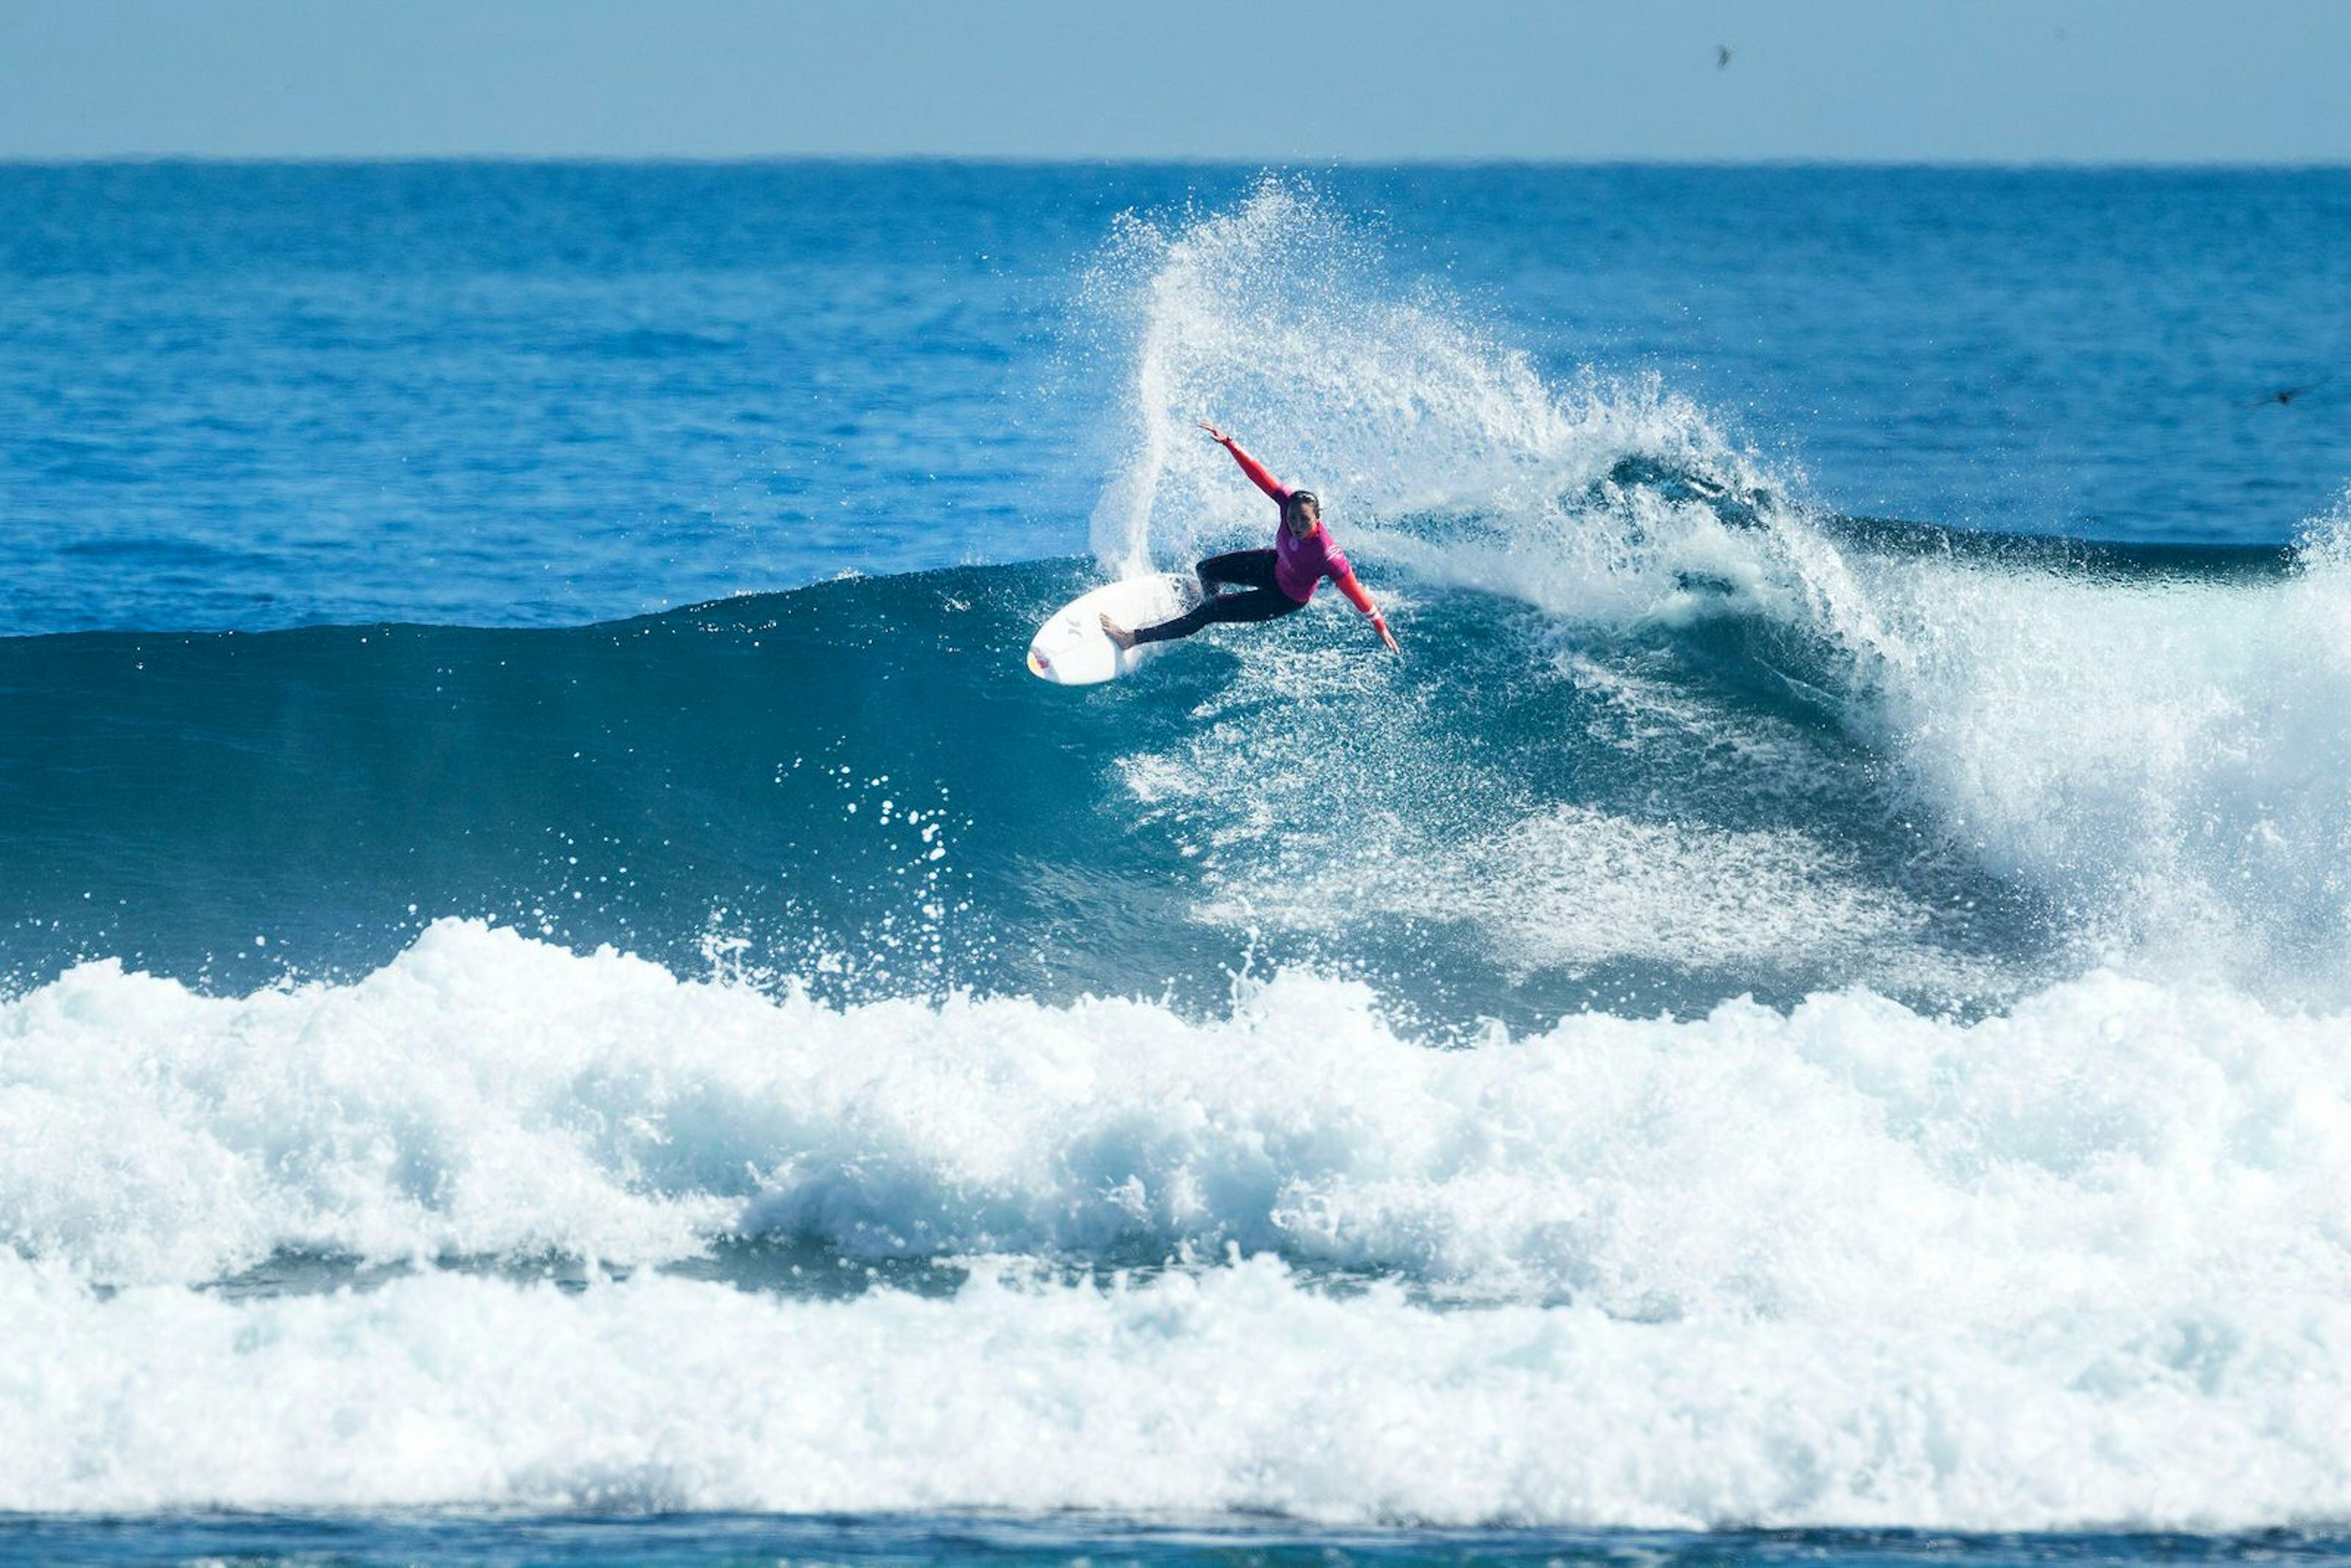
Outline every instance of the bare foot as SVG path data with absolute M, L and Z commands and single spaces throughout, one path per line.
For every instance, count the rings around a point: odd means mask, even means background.
M 1116 624 L 1106 612 L 1100 616 L 1101 627 L 1105 635 L 1122 651 L 1131 650 L 1136 643 L 1134 632 Z

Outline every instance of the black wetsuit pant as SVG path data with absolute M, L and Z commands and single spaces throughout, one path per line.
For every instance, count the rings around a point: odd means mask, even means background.
M 1290 597 L 1278 584 L 1275 575 L 1276 550 L 1265 549 L 1233 552 L 1207 559 L 1198 564 L 1197 574 L 1209 595 L 1196 607 L 1176 619 L 1134 631 L 1137 644 L 1186 638 L 1212 622 L 1242 622 L 1269 621 L 1303 608 L 1303 602 Z M 1217 585 L 1237 586 L 1243 591 L 1217 593 Z

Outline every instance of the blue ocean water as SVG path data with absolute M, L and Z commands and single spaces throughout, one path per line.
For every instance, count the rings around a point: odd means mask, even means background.
M 1855 1560 L 2333 1559 L 2351 1514 L 2351 737 L 2349 175 L 2340 171 L 1424 168 L 139 163 L 0 168 L 0 1555 L 31 1561 Z M 1270 628 L 1208 632 L 1109 687 L 1049 688 L 1020 664 L 1040 620 L 1103 578 L 1264 539 L 1272 518 L 1196 419 L 1316 490 L 1406 650 L 1390 659 L 1333 595 Z

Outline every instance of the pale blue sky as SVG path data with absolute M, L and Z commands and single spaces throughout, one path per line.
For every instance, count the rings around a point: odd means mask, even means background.
M 0 156 L 604 156 L 942 155 L 1303 162 L 1440 159 L 2199 162 L 2351 162 L 2351 5 L 2340 0 L 1437 0 L 1131 5 L 1108 0 L 951 5 L 921 0 L 0 0 Z

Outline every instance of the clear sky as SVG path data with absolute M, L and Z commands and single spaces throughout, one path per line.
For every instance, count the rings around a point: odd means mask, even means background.
M 0 158 L 177 154 L 235 156 L 649 156 L 900 155 L 1388 162 L 1417 159 L 2351 162 L 2351 0 L 1344 0 L 1138 5 L 1119 0 L 0 0 Z

